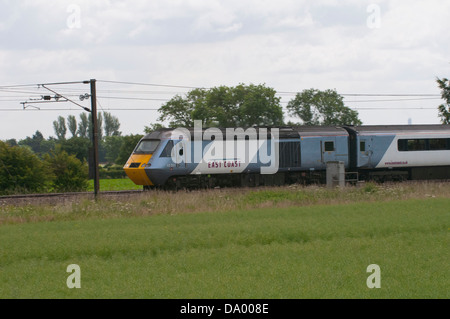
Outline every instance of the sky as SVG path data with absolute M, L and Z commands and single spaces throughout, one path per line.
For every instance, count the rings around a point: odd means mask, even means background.
M 450 2 L 439 0 L 418 1 L 388 0 L 271 0 L 135 0 L 131 1 L 111 0 L 0 0 L 0 139 L 22 139 L 39 131 L 47 138 L 55 135 L 52 123 L 59 116 L 75 115 L 78 119 L 84 107 L 90 108 L 90 99 L 81 100 L 80 95 L 90 94 L 90 87 L 82 81 L 96 79 L 98 110 L 110 113 L 119 118 L 122 134 L 143 134 L 144 127 L 157 122 L 159 107 L 177 94 L 182 96 L 195 87 L 235 86 L 239 84 L 263 84 L 276 90 L 283 107 L 299 92 L 312 88 L 320 90 L 334 89 L 344 97 L 345 105 L 357 111 L 362 122 L 367 125 L 396 124 L 440 124 L 437 107 L 443 102 L 435 79 L 450 77 Z M 57 101 L 42 103 L 42 95 L 57 96 L 63 96 Z M 285 120 L 300 121 L 285 114 Z

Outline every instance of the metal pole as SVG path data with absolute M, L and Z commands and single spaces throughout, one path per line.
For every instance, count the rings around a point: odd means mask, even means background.
M 92 125 L 93 129 L 92 130 L 93 154 L 94 166 L 94 192 L 96 199 L 99 192 L 99 168 L 98 137 L 98 128 L 97 113 L 96 90 L 96 80 L 91 78 L 90 82 L 91 96 L 91 109 Z

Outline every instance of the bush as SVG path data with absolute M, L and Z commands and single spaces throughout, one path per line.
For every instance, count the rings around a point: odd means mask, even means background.
M 45 160 L 48 164 L 54 176 L 53 183 L 53 187 L 55 191 L 63 192 L 72 191 L 86 191 L 88 187 L 88 168 L 87 164 L 82 162 L 74 155 L 69 155 L 67 152 L 63 151 L 58 147 L 55 152 L 45 156 Z
M 123 166 L 117 165 L 106 165 L 105 167 L 101 167 L 99 173 L 100 178 L 103 179 L 115 179 L 126 178 L 127 176 L 123 168 Z
M 51 171 L 46 163 L 33 153 L 33 151 L 27 147 L 16 146 L 12 146 L 0 141 L 0 193 L 5 194 L 17 193 L 38 192 L 46 191 L 49 189 L 52 179 Z

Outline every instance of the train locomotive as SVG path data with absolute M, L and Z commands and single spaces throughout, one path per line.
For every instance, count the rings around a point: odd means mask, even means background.
M 204 188 L 236 186 L 265 186 L 298 183 L 302 184 L 325 183 L 327 162 L 342 162 L 350 181 L 374 181 L 378 182 L 412 180 L 450 179 L 450 125 L 376 125 L 374 126 L 314 126 L 280 127 L 224 128 L 200 128 L 164 129 L 157 130 L 143 137 L 134 150 L 124 167 L 126 174 L 136 185 L 142 185 L 144 189 L 159 188 Z

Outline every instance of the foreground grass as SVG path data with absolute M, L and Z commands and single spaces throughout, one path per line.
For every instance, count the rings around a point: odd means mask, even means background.
M 99 180 L 100 190 L 103 191 L 111 191 L 132 190 L 141 190 L 143 186 L 137 185 L 134 183 L 128 178 L 124 178 L 120 179 L 101 179 Z M 87 191 L 94 191 L 94 184 L 93 180 L 89 180 L 88 188 Z
M 129 213 L 135 218 L 124 218 L 122 213 L 106 219 L 98 212 L 88 217 L 64 221 L 27 223 L 0 226 L 0 298 L 297 298 L 449 298 L 449 257 L 450 198 L 409 199 L 381 202 L 364 201 L 352 204 L 295 206 L 280 208 L 273 201 L 287 202 L 273 194 L 268 203 L 254 191 L 243 195 L 253 205 L 273 205 L 267 208 L 228 210 L 193 214 L 160 214 L 152 216 Z M 67 274 L 66 269 L 69 264 L 78 264 L 81 269 L 81 289 L 68 289 L 66 285 Z M 381 269 L 381 289 L 369 289 L 365 283 L 369 274 L 366 270 L 369 264 L 378 264 Z M 134 205 L 123 203 L 133 209 L 137 207 L 149 208 L 147 202 Z
M 241 210 L 249 210 L 269 208 L 276 209 L 294 206 L 307 206 L 327 204 L 345 204 L 359 202 L 369 202 L 376 204 L 383 202 L 397 200 L 438 198 L 450 198 L 450 183 L 424 183 L 381 185 L 369 183 L 361 188 L 351 187 L 340 189 L 331 189 L 315 186 L 305 187 L 294 185 L 283 187 L 224 189 L 219 189 L 196 191 L 181 191 L 177 192 L 153 191 L 129 195 L 101 196 L 95 202 L 92 195 L 66 198 L 56 198 L 6 201 L 0 199 L 0 225 L 7 224 L 47 221 L 58 221 L 150 216 L 164 214 L 170 215 L 203 212 L 221 212 Z

